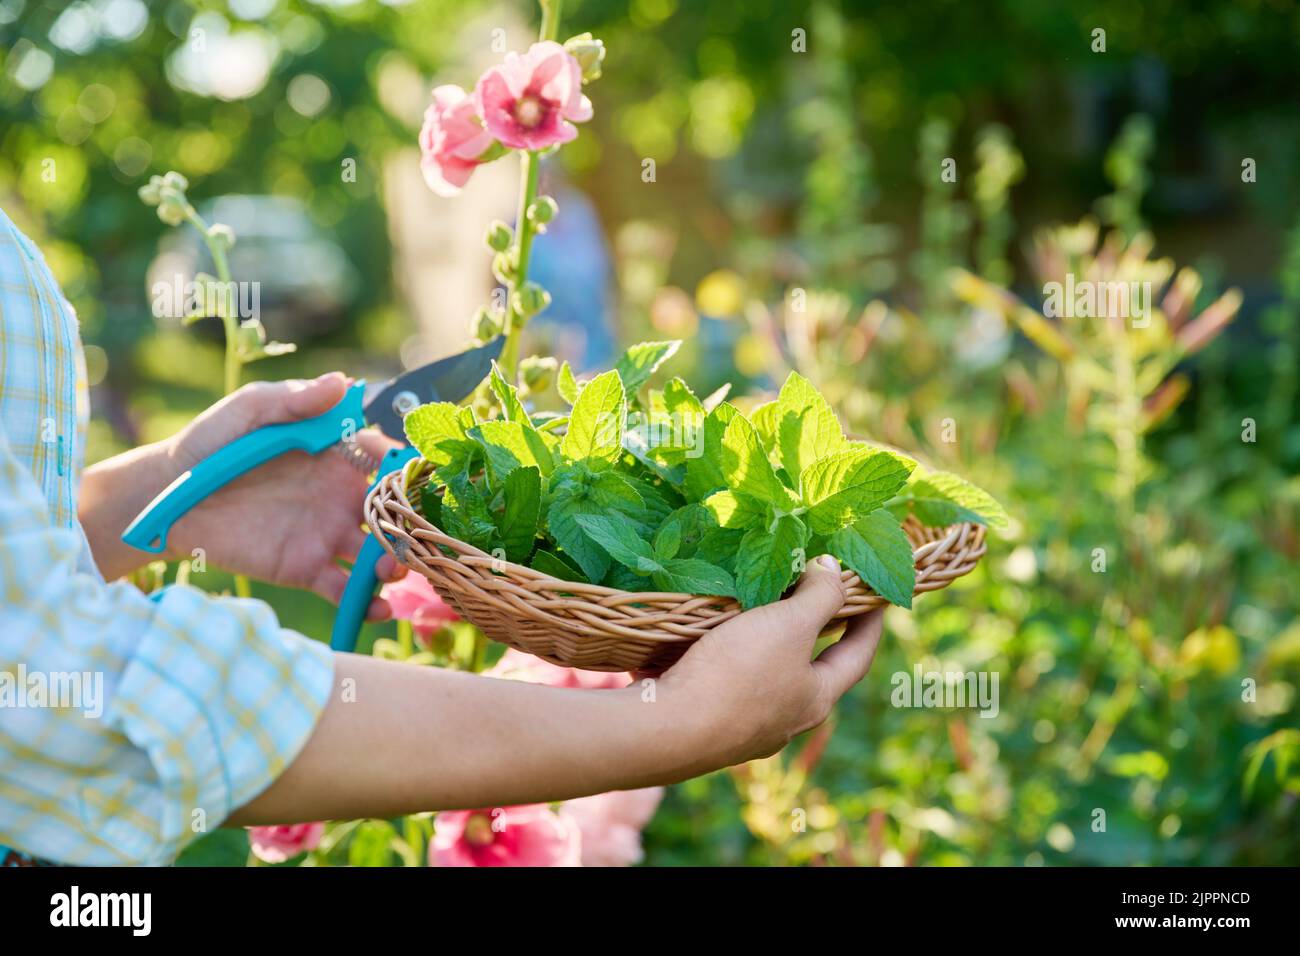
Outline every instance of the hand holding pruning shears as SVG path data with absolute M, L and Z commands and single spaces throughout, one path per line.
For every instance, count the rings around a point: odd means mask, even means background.
M 383 616 L 387 609 L 372 598 L 378 580 L 400 576 L 400 570 L 360 528 L 361 503 L 371 471 L 383 475 L 412 459 L 416 453 L 406 445 L 401 418 L 415 406 L 437 400 L 458 401 L 471 393 L 488 373 L 504 342 L 497 341 L 417 368 L 393 380 L 367 387 L 364 382 L 349 383 L 340 373 L 303 383 L 263 383 L 239 390 L 198 418 L 172 441 L 169 453 L 180 474 L 122 533 L 124 543 L 141 550 L 189 557 L 193 546 L 203 548 L 207 559 L 225 568 L 284 585 L 309 588 L 340 604 L 331 646 L 351 651 L 364 616 Z M 355 560 L 350 574 L 335 563 L 337 558 Z M 179 541 L 168 541 L 174 527 Z

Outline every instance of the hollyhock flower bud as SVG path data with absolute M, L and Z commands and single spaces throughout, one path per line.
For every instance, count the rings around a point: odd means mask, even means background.
M 509 53 L 503 64 L 489 69 L 480 77 L 473 95 L 487 132 L 507 147 L 530 150 L 539 150 L 570 141 L 578 135 L 573 122 L 584 122 L 592 116 L 591 102 L 581 92 L 582 68 L 574 57 L 555 41 L 543 41 L 532 45 L 525 54 Z
M 514 280 L 515 264 L 513 256 L 508 252 L 499 252 L 493 258 L 491 270 L 495 278 L 504 285 L 508 285 Z
M 502 332 L 503 323 L 501 315 L 486 308 L 480 308 L 471 323 L 471 333 L 477 340 L 485 342 L 493 339 Z
M 179 226 L 185 219 L 185 208 L 182 201 L 172 196 L 168 196 L 164 189 L 164 196 L 157 209 L 158 218 L 169 226 Z
M 558 361 L 552 356 L 541 357 L 537 356 L 532 356 L 520 362 L 520 374 L 527 389 L 530 394 L 535 394 L 546 390 L 553 381 L 558 367 Z
M 157 206 L 161 200 L 161 195 L 160 191 L 163 184 L 163 177 L 156 175 L 150 177 L 149 182 L 139 188 L 138 193 L 139 198 L 147 205 L 152 206 Z
M 553 220 L 558 213 L 558 205 L 551 196 L 539 196 L 528 208 L 527 215 L 532 222 L 543 225 Z
M 475 102 L 464 90 L 454 85 L 442 85 L 433 90 L 431 104 L 426 111 L 419 139 L 422 154 L 421 168 L 427 183 L 436 194 L 449 197 L 458 194 L 493 145 L 492 136 L 483 128 L 476 111 Z
M 209 238 L 226 249 L 232 248 L 235 244 L 235 234 L 232 228 L 228 225 L 222 223 L 218 223 L 211 226 L 208 231 Z
M 488 227 L 485 234 L 485 241 L 489 249 L 498 252 L 504 252 L 509 248 L 513 238 L 513 233 L 509 226 L 499 220 L 494 220 Z
M 512 303 L 515 311 L 519 316 L 531 317 L 545 310 L 551 302 L 551 295 L 537 283 L 527 282 L 512 295 Z
M 590 31 L 570 38 L 563 46 L 579 63 L 584 84 L 598 79 L 601 75 L 602 66 L 605 55 L 605 48 L 602 41 L 593 37 Z

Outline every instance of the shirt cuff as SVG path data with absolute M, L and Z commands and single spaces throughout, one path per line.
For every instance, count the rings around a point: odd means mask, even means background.
M 333 655 L 327 646 L 280 627 L 271 609 L 261 601 L 212 597 L 190 586 L 172 586 L 156 594 L 156 614 L 129 662 L 105 715 L 110 724 L 147 754 L 159 780 L 156 841 L 138 848 L 159 863 L 169 863 L 187 843 L 219 826 L 234 811 L 265 790 L 293 760 L 305 744 L 325 706 L 333 685 Z M 124 827 L 123 838 L 140 839 L 139 829 Z

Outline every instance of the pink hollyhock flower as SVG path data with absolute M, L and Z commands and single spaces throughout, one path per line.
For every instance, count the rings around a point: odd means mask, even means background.
M 630 675 L 624 672 L 611 673 L 587 671 L 556 665 L 530 654 L 510 647 L 494 666 L 485 672 L 488 676 L 512 679 L 558 687 L 596 689 L 626 687 L 631 681 Z
M 489 69 L 478 80 L 474 93 L 479 115 L 489 133 L 505 146 L 521 149 L 538 150 L 570 141 L 578 134 L 572 122 L 584 122 L 592 117 L 592 104 L 581 91 L 583 71 L 577 60 L 557 42 L 543 41 L 532 45 L 525 54 L 509 53 L 503 64 Z
M 248 828 L 252 852 L 261 860 L 268 863 L 281 863 L 298 854 L 315 849 L 319 844 L 325 829 L 325 823 L 313 822 L 290 825 L 258 826 Z
M 421 167 L 427 184 L 438 195 L 448 197 L 458 194 L 479 164 L 479 159 L 492 144 L 492 137 L 483 127 L 477 114 L 475 100 L 465 91 L 454 85 L 442 85 L 433 90 L 431 103 L 426 112 L 418 140 L 422 152 Z
M 618 791 L 567 801 L 561 806 L 561 815 L 575 820 L 581 834 L 581 862 L 583 866 L 629 866 L 640 862 L 644 856 L 641 841 L 641 832 L 656 811 L 664 792 L 662 786 L 628 791 Z
M 384 584 L 380 596 L 389 602 L 395 618 L 409 620 L 417 637 L 426 639 L 444 625 L 459 620 L 459 616 L 436 592 L 427 578 L 415 572 L 409 572 L 397 581 Z
M 436 818 L 435 833 L 429 849 L 430 865 L 448 867 L 493 867 L 502 866 L 537 867 L 579 866 L 581 837 L 575 819 L 554 813 L 545 803 L 525 806 L 439 813 Z

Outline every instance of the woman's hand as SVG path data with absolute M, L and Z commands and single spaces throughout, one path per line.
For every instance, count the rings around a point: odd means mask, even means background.
M 684 707 L 698 710 L 721 748 L 720 765 L 731 765 L 775 753 L 795 736 L 824 722 L 835 702 L 869 671 L 882 634 L 883 609 L 849 619 L 843 636 L 812 661 L 813 647 L 822 628 L 843 607 L 845 596 L 839 563 L 828 554 L 810 564 L 790 598 L 741 614 L 705 635 L 658 680 L 670 700 L 680 695 Z
M 352 560 L 366 537 L 361 525 L 362 502 L 368 486 L 366 478 L 341 455 L 329 450 L 315 456 L 290 451 L 252 470 L 209 497 L 176 522 L 169 535 L 168 558 L 189 559 L 200 553 L 206 561 L 223 569 L 284 586 L 309 589 L 337 604 L 348 576 L 335 559 Z M 101 572 L 110 579 L 133 570 L 146 556 L 118 540 L 127 523 L 176 477 L 240 436 L 265 425 L 299 420 L 321 414 L 342 399 L 349 382 L 336 371 L 309 381 L 298 380 L 250 383 L 211 407 L 173 438 L 123 455 L 87 470 L 80 514 Z M 358 445 L 377 459 L 394 443 L 368 428 L 357 433 Z M 381 581 L 396 578 L 404 571 L 386 554 L 377 567 Z M 388 605 L 377 597 L 369 610 L 371 619 L 387 617 Z

